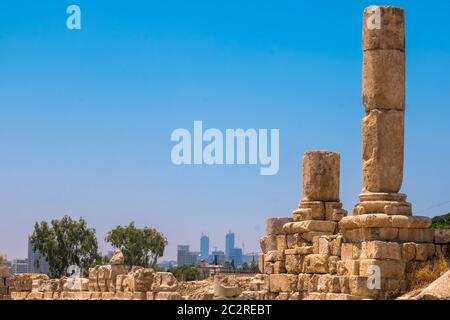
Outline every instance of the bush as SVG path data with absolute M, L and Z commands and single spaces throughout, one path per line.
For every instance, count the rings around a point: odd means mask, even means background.
M 199 279 L 200 275 L 199 271 L 195 268 L 190 266 L 178 266 L 176 267 L 168 270 L 168 271 L 173 273 L 177 280 L 182 281 L 194 281 Z
M 439 216 L 436 216 L 432 218 L 432 227 L 436 229 L 449 229 L 450 227 L 450 213 L 447 214 Z

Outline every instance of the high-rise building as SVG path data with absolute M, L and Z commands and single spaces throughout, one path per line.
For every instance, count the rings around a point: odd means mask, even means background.
M 242 248 L 232 248 L 230 254 L 230 262 L 232 262 L 236 268 L 237 268 L 241 267 L 242 263 Z
M 49 267 L 48 263 L 44 257 L 37 251 L 34 251 L 32 247 L 31 242 L 32 241 L 28 240 L 28 265 L 29 263 L 28 269 L 30 273 L 48 273 L 49 271 Z
M 235 246 L 235 235 L 233 232 L 229 231 L 226 235 L 225 240 L 225 251 L 226 259 L 230 259 L 231 255 L 231 251 Z
M 11 272 L 14 274 L 23 273 L 27 273 L 31 272 L 29 269 L 29 263 L 28 259 L 15 259 L 12 261 Z
M 186 265 L 188 266 L 192 266 L 196 264 L 198 260 L 199 254 L 199 252 L 191 252 L 189 246 L 190 245 L 178 245 L 177 248 L 177 265 L 182 266 Z
M 208 260 L 209 258 L 209 237 L 205 235 L 202 233 L 200 240 L 200 259 L 203 260 Z
M 223 251 L 219 251 L 215 250 L 217 251 L 212 251 L 211 256 L 212 264 L 217 265 L 222 265 L 222 267 L 225 263 L 225 254 Z
M 243 264 L 244 262 L 247 263 L 249 265 L 253 262 L 256 266 L 258 263 L 259 253 L 251 252 L 253 253 L 247 253 L 243 255 L 242 260 Z

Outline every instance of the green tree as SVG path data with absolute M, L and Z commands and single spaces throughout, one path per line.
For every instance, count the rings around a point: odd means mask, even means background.
M 247 262 L 243 262 L 241 267 L 242 271 L 247 272 L 249 271 L 249 266 Z
M 256 263 L 254 258 L 253 258 L 250 264 L 250 271 L 253 272 L 258 272 L 258 267 Z
M 438 229 L 446 229 L 450 228 L 450 213 L 447 214 L 439 216 L 436 216 L 432 218 L 432 227 Z
M 52 277 L 61 277 L 65 275 L 69 266 L 74 265 L 78 266 L 86 274 L 89 267 L 99 262 L 101 258 L 99 252 L 95 229 L 88 228 L 85 219 L 81 218 L 77 221 L 66 215 L 60 220 L 55 219 L 51 221 L 50 225 L 45 221 L 35 223 L 33 232 L 30 238 L 31 245 L 34 250 L 39 252 L 46 260 L 49 266 L 49 275 Z
M 194 267 L 188 266 L 178 266 L 176 267 L 168 270 L 168 271 L 173 273 L 173 274 L 177 280 L 182 281 L 194 281 L 199 279 L 200 275 L 199 271 Z
M 153 228 L 147 227 L 140 229 L 135 227 L 134 222 L 132 222 L 126 227 L 119 226 L 109 232 L 104 240 L 110 244 L 115 248 L 120 249 L 124 255 L 125 264 L 129 266 L 142 266 L 144 267 L 155 266 L 158 258 L 162 256 L 165 248 L 168 243 L 164 235 Z

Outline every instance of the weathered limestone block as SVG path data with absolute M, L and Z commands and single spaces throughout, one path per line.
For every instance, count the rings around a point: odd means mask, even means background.
M 92 293 L 88 291 L 83 291 L 79 292 L 74 292 L 73 295 L 73 300 L 90 300 L 92 296 Z
M 131 300 L 147 300 L 147 292 L 132 292 L 131 295 Z M 167 292 L 168 294 L 172 294 L 174 292 Z M 163 300 L 169 300 L 167 299 L 160 299 Z M 178 293 L 177 293 L 178 295 L 180 294 Z
M 43 292 L 43 299 L 41 300 L 57 300 L 56 296 L 55 298 L 54 296 L 54 292 Z
M 367 259 L 363 259 L 359 261 L 359 271 L 361 276 L 374 276 L 374 266 L 379 267 L 381 273 L 380 274 L 381 278 L 404 279 L 405 277 L 406 264 L 404 261 L 388 260 Z
M 304 262 L 303 269 L 305 273 L 314 273 L 318 274 L 327 273 L 328 271 L 328 255 L 318 254 L 311 254 L 306 256 L 305 257 Z
M 305 201 L 301 200 L 299 204 L 299 208 L 293 212 L 294 221 L 313 220 L 323 220 L 325 217 L 325 209 L 323 201 Z
M 123 265 L 124 263 L 124 256 L 121 250 L 117 249 L 116 249 L 110 261 L 110 264 L 113 265 Z
M 43 294 L 42 292 L 38 292 L 37 291 L 29 293 L 26 299 L 27 300 L 42 300 L 43 298 Z
M 114 300 L 115 293 L 113 292 L 102 292 L 101 297 L 100 295 L 101 300 Z
M 122 275 L 127 275 L 128 271 L 128 270 L 125 265 L 121 264 L 113 264 L 112 266 L 111 264 L 110 279 L 110 287 L 109 291 L 111 292 L 115 292 L 116 288 L 117 280 L 117 278 L 119 275 L 124 276 Z
M 343 294 L 350 294 L 349 277 L 350 276 L 339 276 L 340 293 L 341 292 Z
M 429 243 L 433 242 L 434 238 L 434 234 L 433 229 L 429 228 L 417 228 L 413 229 L 409 228 L 399 228 L 398 233 L 398 237 L 399 241 L 404 242 L 428 243 Z
M 295 249 L 287 249 L 289 250 L 285 250 L 285 267 L 287 272 L 291 274 L 297 274 L 301 272 L 301 270 L 303 262 L 303 255 L 297 254 L 297 250 Z
M 315 237 L 326 236 L 332 235 L 335 233 L 333 232 L 328 232 L 312 231 L 308 231 L 310 232 L 301 233 L 300 235 L 303 241 L 312 242 Z
M 372 110 L 399 110 L 404 111 L 405 107 L 405 53 L 397 50 L 374 50 L 364 52 L 363 65 L 363 76 L 362 81 L 363 99 L 363 103 L 367 111 Z
M 92 300 L 101 300 L 102 294 L 102 292 L 92 292 L 91 299 Z
M 133 292 L 127 292 L 117 291 L 117 289 L 114 296 L 114 300 L 132 300 Z
M 266 254 L 268 251 L 277 250 L 277 236 L 273 235 L 267 235 L 260 238 L 260 246 L 263 253 Z
M 168 272 L 156 272 L 154 275 L 153 283 L 152 288 L 153 291 L 176 291 L 178 287 L 178 282 L 174 275 L 172 273 Z
M 269 235 L 276 235 L 283 234 L 283 230 L 282 229 L 284 224 L 290 222 L 294 221 L 293 220 L 292 218 L 270 218 L 266 220 L 266 234 Z
M 340 235 L 335 235 L 331 236 L 320 236 L 318 239 L 318 252 L 316 253 L 329 255 L 340 256 L 341 255 L 341 251 L 342 241 L 343 237 Z
M 359 275 L 359 260 L 340 260 L 338 261 L 337 262 L 337 274 L 340 276 L 348 276 Z
M 312 274 L 309 278 L 307 277 L 304 278 L 303 289 L 309 292 L 313 292 L 317 291 L 318 281 L 320 274 Z
M 323 301 L 321 300 L 326 300 L 327 294 L 325 293 L 312 292 L 308 292 L 304 294 L 303 300 L 318 300 Z
M 338 293 L 327 293 L 326 296 L 326 300 L 336 300 L 340 301 L 347 300 L 358 300 L 358 298 L 357 297 L 350 294 Z
M 402 253 L 402 248 L 400 244 L 396 242 L 372 241 L 368 241 L 366 242 L 362 242 L 361 249 L 361 254 L 360 259 L 377 259 L 398 260 L 402 259 L 401 251 Z
M 338 202 L 325 202 L 325 220 L 334 221 L 339 222 L 343 217 L 347 216 L 347 211 L 343 209 L 342 208 L 342 203 Z
M 375 109 L 366 113 L 366 115 L 363 120 L 362 130 L 363 150 L 363 192 L 384 192 L 395 193 L 399 191 L 401 187 L 403 178 L 404 133 L 404 112 L 395 110 L 381 110 Z
M 415 216 L 393 215 L 388 215 L 380 213 L 376 214 L 372 213 L 370 214 L 365 214 L 356 216 L 346 217 L 339 222 L 339 227 L 342 229 L 369 228 L 399 228 L 422 229 L 429 228 L 431 225 L 431 219 L 428 217 Z
M 450 229 L 434 229 L 434 242 L 440 244 L 450 244 Z
M 332 293 L 340 293 L 340 286 L 339 277 L 328 274 L 324 274 L 326 275 L 320 275 L 318 279 L 317 287 L 317 291 L 319 292 Z
M 127 274 L 127 282 L 128 290 L 132 292 L 143 292 L 152 290 L 152 286 L 154 277 L 154 270 L 150 268 L 133 267 L 133 271 Z
M 435 245 L 431 243 L 419 243 L 417 244 L 416 245 L 416 253 L 415 260 L 420 261 L 424 261 L 432 259 L 434 255 L 435 251 Z
M 284 251 L 278 250 L 272 250 L 274 251 L 270 251 L 266 254 L 265 255 L 265 261 L 268 262 L 284 261 L 285 260 Z
M 251 280 L 250 285 L 250 289 L 253 291 L 261 291 L 265 290 L 268 291 L 269 289 L 269 280 L 270 276 L 262 274 L 256 274 Z
M 375 192 L 370 192 L 364 193 L 364 192 L 359 195 L 360 202 L 364 202 L 381 201 L 396 202 L 398 203 L 405 202 L 407 198 L 407 194 L 397 193 Z
M 311 151 L 309 152 L 305 152 L 303 158 L 303 174 L 302 201 L 339 201 L 339 186 L 340 164 L 340 156 L 338 153 L 326 151 Z
M 14 291 L 16 292 L 11 292 L 11 299 L 14 300 L 25 300 L 30 293 L 30 291 Z
M 30 273 L 24 273 L 22 274 L 16 274 L 14 278 L 14 284 L 15 290 L 19 292 L 28 291 L 32 291 L 32 288 L 33 280 L 48 280 L 49 278 L 48 276 L 44 274 Z
M 292 292 L 297 291 L 298 280 L 298 276 L 293 274 L 273 274 L 269 276 L 269 288 L 270 292 Z
M 340 260 L 338 256 L 330 256 L 328 259 L 328 272 L 332 275 L 338 274 L 337 273 L 337 264 Z
M 60 287 L 60 283 L 59 279 L 50 279 L 48 280 L 40 280 L 40 283 L 39 283 L 36 291 L 41 292 L 54 292 L 58 291 Z M 34 280 L 33 283 L 34 285 Z
M 314 275 L 304 273 L 300 273 L 298 276 L 297 289 L 299 291 L 307 291 L 308 289 L 308 285 L 310 278 Z
M 264 262 L 264 268 L 265 274 L 272 274 L 285 273 L 286 271 L 285 265 L 285 261 L 277 261 L 275 262 Z
M 378 200 L 376 201 L 367 201 L 361 202 L 356 205 L 353 210 L 353 215 L 361 215 L 375 213 L 383 213 L 389 215 L 405 215 L 409 216 L 412 215 L 412 206 L 410 202 L 384 201 Z
M 324 218 L 324 214 L 314 214 L 313 210 L 310 208 L 300 208 L 295 210 L 294 210 L 292 214 L 293 216 L 293 220 L 294 222 L 308 220 L 323 220 Z
M 89 268 L 89 291 L 100 291 L 100 289 L 98 283 L 98 267 L 100 266 L 95 266 L 97 267 Z
M 380 289 L 376 289 L 369 286 L 367 282 L 371 280 L 367 277 L 361 276 L 349 276 L 349 284 L 350 292 L 351 294 L 360 298 L 368 298 L 375 299 L 379 297 L 382 293 Z
M 315 232 L 319 232 L 334 233 L 336 229 L 337 223 L 332 221 L 308 220 L 304 221 L 286 223 L 283 227 L 283 231 L 288 234 L 297 233 Z
M 258 269 L 260 273 L 264 274 L 265 272 L 264 267 L 265 263 L 264 259 L 265 255 L 263 254 L 259 254 L 258 259 Z
M 182 300 L 180 293 L 176 292 L 159 292 L 155 294 L 154 300 Z M 143 298 L 142 300 L 144 300 Z
M 237 281 L 235 277 L 231 277 L 223 275 L 216 275 L 214 278 L 214 297 L 221 298 L 230 298 L 239 296 L 242 291 L 238 281 Z
M 287 234 L 286 237 L 286 248 L 289 249 L 294 249 L 296 248 L 310 245 L 309 241 L 306 240 L 302 238 L 302 235 L 304 234 Z
M 387 49 L 405 51 L 405 26 L 404 11 L 402 8 L 389 6 L 370 6 L 365 9 L 363 19 L 363 51 L 372 50 Z
M 399 232 L 399 228 L 362 228 L 358 229 L 343 230 L 343 233 L 345 241 L 354 242 L 371 241 L 375 240 L 386 241 L 394 241 L 398 240 Z M 413 229 L 407 229 L 410 230 L 415 230 Z
M 11 276 L 11 275 L 8 265 L 5 263 L 0 263 L 0 278 L 7 278 Z
M 341 259 L 344 260 L 348 260 L 359 259 L 361 254 L 361 248 L 362 244 L 360 243 L 343 243 L 341 247 Z

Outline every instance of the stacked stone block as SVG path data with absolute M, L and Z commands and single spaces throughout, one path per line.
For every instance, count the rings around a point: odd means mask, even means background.
M 11 292 L 14 291 L 14 286 L 8 265 L 7 266 L 6 260 L 5 262 L 1 256 L 0 258 L 0 300 L 10 300 L 11 298 Z
M 105 265 L 100 265 L 89 269 L 89 278 L 84 278 L 64 277 L 60 279 L 49 279 L 47 275 L 41 274 L 19 274 L 15 275 L 14 280 L 15 292 L 12 292 L 11 297 L 14 300 L 180 300 L 181 296 L 178 292 L 178 282 L 171 272 L 156 272 L 150 268 L 146 268 L 135 266 L 129 273 L 124 263 L 123 255 L 120 251 L 116 251 L 111 260 L 111 264 Z

